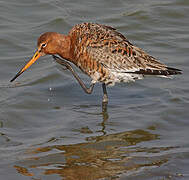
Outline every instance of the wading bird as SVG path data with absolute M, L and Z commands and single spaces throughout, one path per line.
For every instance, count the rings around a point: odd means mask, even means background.
M 181 70 L 169 67 L 154 58 L 141 49 L 137 47 L 128 41 L 127 38 L 113 28 L 109 26 L 102 25 L 94 23 L 83 23 L 77 25 L 73 27 L 67 35 L 60 34 L 55 32 L 47 32 L 41 35 L 38 40 L 37 45 L 38 48 L 31 60 L 21 69 L 11 81 L 12 82 L 35 62 L 40 57 L 46 55 L 53 55 L 53 58 L 60 64 L 64 66 L 72 72 L 72 73 L 86 93 L 91 94 L 94 86 L 98 82 L 102 83 L 103 93 L 103 103 L 107 104 L 108 98 L 106 89 L 106 85 L 113 85 L 118 82 L 127 82 L 134 81 L 138 79 L 142 79 L 145 75 L 152 75 L 165 77 L 167 76 L 181 74 Z M 92 79 L 90 87 L 88 89 L 79 77 L 75 72 L 69 62 L 73 63 Z M 58 55 L 62 58 L 60 58 L 54 55 Z

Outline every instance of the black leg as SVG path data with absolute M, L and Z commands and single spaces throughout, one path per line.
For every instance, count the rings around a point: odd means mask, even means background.
M 57 63 L 61 64 L 62 65 L 67 68 L 67 69 L 71 71 L 71 72 L 75 78 L 79 83 L 82 88 L 87 94 L 91 94 L 93 90 L 95 84 L 91 84 L 89 88 L 86 87 L 86 86 L 77 74 L 72 67 L 70 63 L 54 55 L 53 56 L 53 57 Z
M 107 107 L 108 101 L 108 97 L 105 83 L 103 83 L 102 86 L 103 90 L 103 94 L 102 107 L 103 118 L 106 119 L 108 119 Z
M 63 66 L 67 69 L 71 71 L 71 72 L 75 78 L 79 83 L 82 88 L 87 94 L 91 94 L 93 90 L 95 84 L 91 84 L 89 88 L 86 87 L 86 86 L 74 70 L 70 64 L 70 63 L 54 55 L 53 56 L 53 57 L 57 63 L 61 64 Z M 105 83 L 103 83 L 102 86 L 103 90 L 103 94 L 102 109 L 103 116 L 104 120 L 107 120 L 108 118 L 107 107 L 108 101 L 108 97 Z
M 105 103 L 108 103 L 108 97 L 105 83 L 102 84 L 103 92 L 103 101 L 101 102 Z

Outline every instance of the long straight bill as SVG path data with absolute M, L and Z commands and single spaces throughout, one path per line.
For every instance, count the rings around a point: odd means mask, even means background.
M 10 81 L 11 82 L 12 82 L 19 76 L 27 69 L 38 59 L 39 59 L 39 58 L 41 55 L 39 51 L 37 50 L 31 60 L 17 73 Z

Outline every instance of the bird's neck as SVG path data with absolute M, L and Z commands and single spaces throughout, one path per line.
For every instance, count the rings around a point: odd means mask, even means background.
M 69 35 L 62 35 L 61 33 L 61 38 L 59 40 L 59 46 L 57 54 L 63 58 L 69 60 L 71 60 L 71 51 L 70 53 L 71 45 L 71 39 Z

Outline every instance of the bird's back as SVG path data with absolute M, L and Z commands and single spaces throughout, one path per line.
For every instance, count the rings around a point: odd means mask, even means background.
M 69 34 L 72 40 L 71 50 L 73 55 L 72 61 L 84 72 L 90 76 L 93 80 L 95 82 L 99 81 L 108 84 L 113 84 L 117 82 L 125 81 L 123 82 L 133 81 L 136 79 L 141 79 L 145 75 L 158 75 L 165 76 L 178 74 L 182 73 L 178 69 L 170 68 L 158 61 L 153 57 L 149 55 L 145 52 L 128 41 L 127 38 L 113 28 L 108 26 L 92 23 L 83 23 L 73 27 Z

